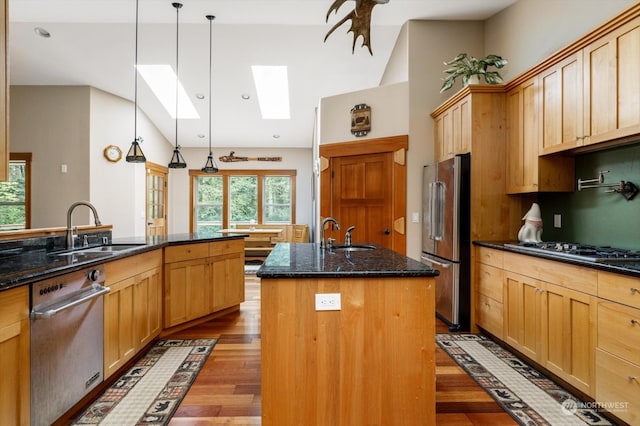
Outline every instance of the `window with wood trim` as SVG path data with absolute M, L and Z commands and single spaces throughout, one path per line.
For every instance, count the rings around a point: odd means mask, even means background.
M 295 188 L 296 170 L 224 170 L 212 175 L 196 170 L 190 170 L 191 202 L 191 231 L 206 235 L 240 224 L 295 224 Z
M 0 182 L 0 231 L 10 231 L 26 229 L 30 229 L 30 193 L 31 165 L 32 153 L 11 153 L 9 164 L 9 180 L 5 182 Z

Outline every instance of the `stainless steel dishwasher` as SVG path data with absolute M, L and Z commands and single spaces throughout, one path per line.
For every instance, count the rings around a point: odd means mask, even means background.
M 103 381 L 103 295 L 109 291 L 109 287 L 104 287 L 105 277 L 104 266 L 100 266 L 74 272 L 32 284 L 31 289 L 30 337 L 31 365 L 31 424 L 38 426 L 51 424 L 85 396 L 88 392 Z

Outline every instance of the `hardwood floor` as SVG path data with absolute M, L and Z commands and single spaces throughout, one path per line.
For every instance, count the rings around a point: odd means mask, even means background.
M 240 312 L 228 315 L 174 334 L 169 337 L 178 338 L 202 338 L 216 337 L 220 339 L 213 352 L 172 419 L 170 425 L 261 425 L 260 410 L 260 283 L 257 277 L 248 275 L 246 279 L 246 302 L 242 304 Z M 468 425 L 514 425 L 518 424 L 442 350 L 436 346 L 436 397 L 437 425 Z M 448 332 L 447 327 L 440 322 L 435 332 Z

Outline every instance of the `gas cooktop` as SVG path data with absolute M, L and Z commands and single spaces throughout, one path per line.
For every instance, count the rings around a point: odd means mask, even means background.
M 640 262 L 640 252 L 631 250 L 615 248 L 608 246 L 596 246 L 583 244 L 562 242 L 543 242 L 539 243 L 504 244 L 508 247 L 517 248 L 522 251 L 530 251 L 536 253 L 545 253 L 567 258 L 599 263 L 624 262 Z

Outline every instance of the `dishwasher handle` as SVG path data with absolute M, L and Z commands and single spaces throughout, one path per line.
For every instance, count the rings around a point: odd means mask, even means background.
M 41 319 L 49 319 L 60 312 L 91 300 L 110 292 L 110 288 L 94 283 L 88 289 L 88 291 L 83 291 L 75 294 L 68 298 L 64 298 L 58 302 L 42 307 L 45 309 L 38 309 L 35 307 L 32 311 L 30 316 L 32 320 Z

